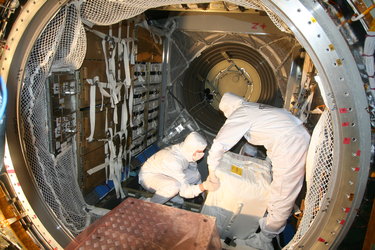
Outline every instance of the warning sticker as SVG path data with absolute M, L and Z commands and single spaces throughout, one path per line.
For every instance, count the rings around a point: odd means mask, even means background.
M 231 172 L 232 172 L 238 175 L 242 176 L 242 170 L 243 172 L 242 168 L 238 167 L 234 165 L 232 165 L 231 168 Z

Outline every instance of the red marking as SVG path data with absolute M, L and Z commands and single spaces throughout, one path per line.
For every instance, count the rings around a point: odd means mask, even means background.
M 359 150 L 356 152 L 356 156 L 360 157 L 359 156 L 361 155 L 361 151 Z
M 344 144 L 350 144 L 351 139 L 349 138 L 344 138 L 343 143 Z
M 319 242 L 326 242 L 325 239 L 324 239 L 320 237 L 318 239 Z
M 251 29 L 257 29 L 259 25 L 259 23 L 253 23 L 253 27 L 252 25 Z
M 341 113 L 348 113 L 348 109 L 346 108 L 340 108 L 339 111 Z
M 342 125 L 342 127 L 346 127 L 349 126 L 349 122 L 343 122 Z
M 34 219 L 38 218 L 37 217 L 35 214 L 31 217 Z
M 358 168 L 352 168 L 353 171 L 357 172 L 361 169 L 357 167 Z
M 18 186 L 21 186 L 20 183 L 15 184 Z
M 264 30 L 266 27 L 266 25 L 264 23 L 259 26 Z
M 339 220 L 339 224 L 343 225 L 345 222 L 345 220 L 343 218 L 340 222 Z
M 344 212 L 347 213 L 351 212 L 350 211 L 350 208 L 344 208 Z
M 15 170 L 13 169 L 7 169 L 6 171 L 10 174 L 16 173 L 15 172 Z

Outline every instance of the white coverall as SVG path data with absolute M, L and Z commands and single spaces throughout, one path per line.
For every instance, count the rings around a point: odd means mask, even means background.
M 155 193 L 150 201 L 156 203 L 162 204 L 178 194 L 182 197 L 187 198 L 193 198 L 197 196 L 202 192 L 199 186 L 201 182 L 201 177 L 197 167 L 196 161 L 203 157 L 204 153 L 203 152 L 207 145 L 206 140 L 196 132 L 191 132 L 182 143 L 167 147 L 159 151 L 148 159 L 141 168 L 139 175 L 139 183 L 148 191 Z M 200 152 L 198 156 L 193 154 L 198 150 Z
M 295 201 L 303 185 L 304 175 L 305 160 L 309 144 L 310 136 L 300 120 L 287 111 L 283 109 L 257 103 L 253 103 L 247 102 L 242 98 L 231 93 L 225 93 L 222 98 L 219 107 L 224 113 L 227 119 L 214 140 L 208 156 L 208 163 L 210 174 L 214 172 L 220 161 L 224 153 L 229 150 L 244 136 L 248 142 L 254 145 L 262 145 L 266 148 L 268 156 L 272 162 L 273 179 L 271 183 L 269 201 L 267 206 L 268 216 L 260 220 L 260 225 L 262 230 L 275 235 L 281 232 L 284 228 Z

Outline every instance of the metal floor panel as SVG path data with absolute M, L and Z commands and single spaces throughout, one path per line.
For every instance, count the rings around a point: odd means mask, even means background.
M 77 249 L 81 250 L 94 249 L 185 249 L 221 249 L 220 239 L 215 226 L 215 221 L 212 217 L 175 208 L 131 198 L 128 198 L 119 205 L 97 221 L 92 224 L 80 234 L 67 246 L 67 250 Z

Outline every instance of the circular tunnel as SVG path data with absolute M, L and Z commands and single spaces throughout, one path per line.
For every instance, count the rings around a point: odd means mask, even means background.
M 183 102 L 190 113 L 205 130 L 213 134 L 217 132 L 223 124 L 225 120 L 224 116 L 218 109 L 218 104 L 222 95 L 226 92 L 231 92 L 243 97 L 250 101 L 268 104 L 274 101 L 277 86 L 273 70 L 260 53 L 248 46 L 238 43 L 223 43 L 216 44 L 204 50 L 201 55 L 193 60 L 184 74 L 183 81 Z
M 304 234 L 299 235 L 290 248 L 306 248 L 337 247 L 349 229 L 362 199 L 367 179 L 370 161 L 370 123 L 367 111 L 368 104 L 357 65 L 346 41 L 333 22 L 319 3 L 292 1 L 282 2 L 270 0 L 262 1 L 263 5 L 282 20 L 292 30 L 294 35 L 310 56 L 318 70 L 321 80 L 320 87 L 326 106 L 330 109 L 334 142 L 332 153 L 335 157 L 332 161 L 332 177 L 327 188 L 327 195 L 320 202 L 320 210 L 312 223 L 308 225 Z M 22 137 L 27 129 L 20 117 L 21 103 L 27 103 L 33 99 L 22 99 L 20 93 L 28 76 L 26 70 L 32 49 L 51 20 L 68 1 L 47 0 L 49 1 L 29 1 L 24 7 L 20 16 L 14 24 L 7 43 L 7 49 L 2 56 L 1 67 L 1 74 L 6 80 L 10 98 L 7 114 L 7 132 L 6 161 L 12 182 L 22 202 L 37 228 L 52 248 L 66 246 L 73 238 L 72 233 L 64 226 L 44 200 L 36 184 L 35 177 L 27 158 L 34 153 L 28 150 Z M 215 97 L 228 90 L 223 81 L 241 82 L 242 88 L 228 88 L 234 92 L 238 91 L 250 100 L 267 103 L 273 102 L 276 90 L 275 77 L 272 70 L 256 52 L 243 45 L 227 43 L 213 46 L 192 62 L 184 78 L 184 99 L 191 112 L 196 114 L 201 125 L 214 133 L 220 128 L 220 124 L 210 125 L 210 119 L 223 120 L 215 105 Z M 95 11 L 109 15 L 106 8 Z M 133 13 L 135 15 L 144 11 L 144 6 Z M 243 70 L 235 70 L 232 62 Z M 200 103 L 204 104 L 204 109 L 195 105 Z M 240 0 L 238 4 L 247 5 Z M 62 204 L 56 204 L 57 209 Z M 249 85 L 252 90 L 248 91 Z

